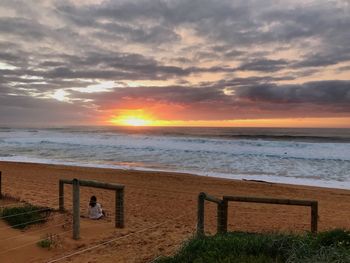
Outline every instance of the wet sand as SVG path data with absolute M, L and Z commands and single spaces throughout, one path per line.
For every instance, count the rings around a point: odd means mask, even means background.
M 81 214 L 85 217 L 90 196 L 95 194 L 107 213 L 107 218 L 97 221 L 93 221 L 86 218 L 81 218 L 81 239 L 77 241 L 72 240 L 71 225 L 71 186 L 65 186 L 65 202 L 68 214 L 54 212 L 47 223 L 31 227 L 23 232 L 8 227 L 4 221 L 0 220 L 0 262 L 47 262 L 79 251 L 83 252 L 56 262 L 151 262 L 155 257 L 173 254 L 184 241 L 194 235 L 196 226 L 197 208 L 197 200 L 199 192 L 206 192 L 217 197 L 225 195 L 237 195 L 319 200 L 319 231 L 335 228 L 343 228 L 350 229 L 350 191 L 336 189 L 222 179 L 187 174 L 78 167 L 53 165 L 0 162 L 0 171 L 2 171 L 2 193 L 33 204 L 58 208 L 58 180 L 76 178 L 121 184 L 125 185 L 125 228 L 121 229 L 114 228 L 114 195 L 112 191 L 84 187 L 80 189 L 81 199 Z M 304 207 L 240 203 L 229 203 L 229 230 L 264 232 L 268 231 L 301 232 L 310 230 L 310 208 Z M 216 225 L 216 210 L 214 204 L 206 204 L 206 233 L 215 233 Z M 57 247 L 50 250 L 39 248 L 35 243 L 49 234 L 56 238 Z M 0 206 L 11 201 L 1 200 Z

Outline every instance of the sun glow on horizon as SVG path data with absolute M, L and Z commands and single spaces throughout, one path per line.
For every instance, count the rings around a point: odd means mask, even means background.
M 343 125 L 346 123 L 350 123 L 350 117 L 328 118 L 290 118 L 282 119 L 278 118 L 274 119 L 247 119 L 225 120 L 210 120 L 212 121 L 204 120 L 164 120 L 156 119 L 153 115 L 145 113 L 144 110 L 123 110 L 118 115 L 110 117 L 108 123 L 119 126 L 131 126 L 135 127 L 146 126 L 162 126 L 185 127 L 264 127 L 287 128 L 325 128 L 329 127 L 340 128 L 350 128 L 350 125 Z
M 109 122 L 115 125 L 128 126 L 152 126 L 154 121 L 151 116 L 147 114 L 142 110 L 126 110 L 121 112 L 122 113 L 112 117 Z
M 122 118 L 121 123 L 130 126 L 146 126 L 150 124 L 152 122 L 149 120 L 143 119 L 138 117 L 130 116 L 123 119 Z

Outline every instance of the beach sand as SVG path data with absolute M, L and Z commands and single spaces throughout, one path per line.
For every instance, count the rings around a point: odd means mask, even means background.
M 46 224 L 32 227 L 22 232 L 8 227 L 5 222 L 0 220 L 0 262 L 47 262 L 95 246 L 95 248 L 57 262 L 151 262 L 155 258 L 162 255 L 170 255 L 180 248 L 182 243 L 195 234 L 197 211 L 197 200 L 199 192 L 205 192 L 214 196 L 235 195 L 319 200 L 319 231 L 335 228 L 350 229 L 350 191 L 324 188 L 222 179 L 186 174 L 129 170 L 122 170 L 8 162 L 0 162 L 0 171 L 2 171 L 2 192 L 33 204 L 58 208 L 58 180 L 76 178 L 121 184 L 125 185 L 125 228 L 121 229 L 114 228 L 114 195 L 112 191 L 84 187 L 80 188 L 81 200 L 81 215 L 86 215 L 89 198 L 95 194 L 107 213 L 107 219 L 93 221 L 85 218 L 81 218 L 81 239 L 77 241 L 72 240 L 70 214 L 53 213 Z M 264 232 L 268 231 L 301 232 L 310 230 L 310 208 L 278 205 L 238 203 L 229 203 L 229 230 Z M 214 204 L 206 204 L 206 233 L 215 233 L 216 223 L 216 210 Z M 55 236 L 57 247 L 50 250 L 39 248 L 35 243 L 48 234 Z M 65 203 L 67 210 L 71 211 L 71 186 L 65 186 Z M 2 199 L 0 206 L 11 202 Z M 111 240 L 115 241 L 100 245 Z

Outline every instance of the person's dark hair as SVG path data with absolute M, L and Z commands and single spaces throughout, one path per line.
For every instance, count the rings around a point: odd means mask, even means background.
M 96 205 L 97 201 L 97 200 L 96 196 L 91 196 L 89 204 L 92 208 L 93 207 Z

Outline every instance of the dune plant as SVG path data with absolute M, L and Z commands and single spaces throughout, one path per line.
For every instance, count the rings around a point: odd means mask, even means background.
M 41 240 L 37 242 L 37 245 L 42 248 L 51 249 L 59 246 L 61 242 L 59 235 L 51 233 L 47 233 L 44 238 Z
M 197 263 L 207 262 L 228 263 L 301 263 L 309 262 L 330 263 L 350 262 L 350 232 L 338 229 L 313 235 L 308 233 L 303 235 L 281 234 L 260 234 L 236 232 L 208 237 L 198 238 L 194 238 L 185 243 L 178 253 L 171 257 L 164 257 L 156 260 L 157 263 L 188 263 L 192 262 Z
M 37 206 L 29 204 L 24 205 L 15 207 L 6 207 L 0 210 L 0 218 L 5 221 L 14 228 L 19 229 L 23 229 L 28 226 L 34 224 L 38 224 L 46 222 L 48 217 L 53 209 L 47 207 Z

